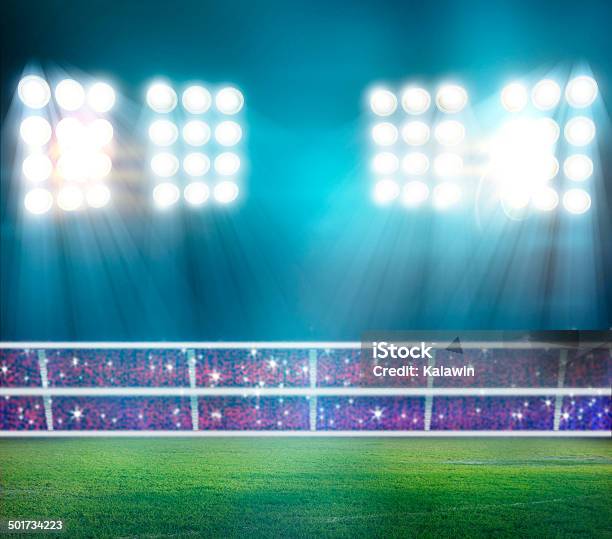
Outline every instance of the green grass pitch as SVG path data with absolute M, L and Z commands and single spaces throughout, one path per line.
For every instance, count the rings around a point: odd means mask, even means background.
M 315 438 L 101 439 L 34 439 L 0 440 L 0 519 L 19 518 L 64 519 L 67 531 L 63 537 L 199 537 L 310 537 L 314 536 L 365 537 L 612 537 L 612 441 L 577 439 L 406 439 Z

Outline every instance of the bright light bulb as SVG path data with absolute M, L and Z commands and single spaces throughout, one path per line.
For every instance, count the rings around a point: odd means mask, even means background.
M 182 95 L 182 103 L 184 108 L 191 114 L 201 114 L 205 112 L 210 108 L 212 101 L 212 97 L 209 91 L 201 85 L 194 85 L 187 88 Z
M 66 185 L 60 189 L 57 198 L 57 203 L 60 208 L 65 211 L 74 211 L 78 209 L 83 205 L 84 199 L 83 192 L 78 186 L 70 185 Z
M 430 132 L 430 128 L 426 123 L 419 121 L 409 121 L 403 125 L 401 132 L 403 140 L 409 145 L 417 146 L 424 145 L 429 140 Z
M 390 152 L 380 152 L 375 155 L 372 161 L 372 169 L 375 174 L 380 175 L 387 175 L 395 173 L 399 167 L 399 161 L 398 157 L 394 154 Z
M 557 106 L 559 102 L 561 94 L 561 90 L 558 84 L 553 79 L 543 79 L 536 84 L 532 92 L 532 100 L 535 107 L 541 110 L 549 110 Z
M 27 211 L 33 214 L 38 215 L 44 214 L 51 209 L 53 202 L 53 198 L 51 194 L 48 190 L 41 188 L 34 188 L 27 193 L 24 198 L 24 205 Z
M 416 115 L 424 113 L 429 109 L 431 102 L 431 98 L 429 94 L 425 89 L 417 87 L 409 87 L 403 91 L 401 100 L 403 109 L 410 114 Z
M 62 153 L 57 163 L 57 170 L 59 174 L 64 180 L 71 181 L 77 181 L 82 182 L 87 180 L 90 175 L 90 157 L 89 155 L 78 150 L 69 150 Z
M 411 176 L 420 176 L 425 174 L 429 168 L 429 159 L 425 154 L 418 152 L 411 152 L 406 154 L 402 160 L 401 167 L 404 173 Z
M 28 75 L 21 79 L 18 85 L 18 95 L 25 106 L 34 109 L 39 109 L 45 107 L 50 100 L 51 92 L 48 83 L 41 77 L 34 75 Z
M 82 146 L 85 138 L 85 129 L 82 123 L 77 118 L 71 117 L 66 117 L 58 122 L 55 128 L 56 137 L 59 144 L 63 149 L 70 148 L 76 146 Z
M 592 174 L 594 169 L 592 160 L 587 156 L 583 154 L 574 154 L 565 159 L 563 167 L 564 171 L 567 178 L 573 181 L 583 181 L 589 178 Z
M 224 121 L 217 125 L 215 129 L 215 138 L 218 143 L 223 146 L 228 147 L 236 145 L 242 139 L 242 130 L 239 124 L 233 121 Z
M 543 211 L 551 211 L 557 206 L 559 201 L 559 197 L 557 193 L 554 188 L 548 187 L 543 187 L 533 193 L 531 197 L 532 203 L 536 209 Z
M 154 144 L 160 146 L 169 146 L 176 142 L 178 135 L 178 129 L 175 123 L 168 120 L 160 119 L 151 123 L 148 131 L 149 137 Z
M 87 93 L 87 101 L 90 108 L 99 113 L 105 113 L 111 110 L 115 103 L 115 91 L 109 84 L 102 82 L 97 82 L 90 87 Z
M 567 211 L 574 214 L 581 214 L 586 212 L 591 207 L 591 199 L 588 193 L 581 189 L 570 189 L 563 195 L 563 204 Z
M 378 89 L 371 92 L 369 101 L 372 112 L 379 116 L 389 116 L 394 113 L 397 108 L 397 97 L 391 92 L 384 89 Z
M 579 116 L 571 119 L 565 126 L 564 132 L 566 140 L 571 144 L 575 146 L 587 146 L 594 138 L 596 129 L 592 120 L 584 116 Z
M 35 153 L 27 156 L 24 160 L 22 166 L 22 171 L 24 176 L 28 181 L 36 183 L 47 180 L 52 175 L 53 167 L 51 160 L 44 154 Z
M 396 143 L 398 138 L 398 130 L 396 126 L 391 123 L 387 122 L 382 122 L 373 126 L 371 133 L 374 143 L 380 146 L 390 146 Z
M 236 199 L 239 193 L 239 189 L 237 184 L 232 181 L 223 181 L 214 186 L 213 195 L 215 199 L 218 203 L 225 204 L 231 203 Z
M 529 99 L 527 88 L 521 83 L 516 82 L 508 85 L 502 90 L 501 97 L 501 103 L 506 110 L 510 112 L 518 112 L 524 109 Z
M 156 205 L 160 208 L 166 208 L 175 204 L 178 200 L 180 196 L 180 192 L 178 188 L 174 183 L 168 182 L 157 184 L 153 191 L 153 198 Z
M 242 108 L 244 104 L 244 98 L 241 92 L 237 89 L 233 87 L 226 87 L 217 92 L 215 99 L 215 104 L 218 110 L 223 114 L 232 115 L 238 113 Z
M 111 194 L 109 189 L 106 185 L 102 184 L 96 184 L 90 187 L 89 187 L 86 193 L 86 200 L 88 205 L 93 208 L 101 208 L 105 206 L 109 203 L 111 198 Z
M 161 113 L 169 113 L 176 107 L 177 101 L 177 95 L 173 88 L 167 84 L 163 83 L 155 83 L 149 87 L 146 96 L 146 101 L 150 108 L 156 112 Z
M 100 148 L 109 145 L 113 138 L 114 131 L 111 123 L 107 120 L 102 118 L 98 118 L 91 123 L 87 128 L 90 143 L 96 148 Z
M 55 99 L 60 107 L 65 110 L 74 111 L 82 107 L 85 101 L 85 92 L 81 84 L 72 79 L 64 79 L 55 86 Z
M 445 209 L 458 203 L 461 198 L 461 190 L 456 184 L 448 182 L 439 183 L 434 189 L 433 194 L 433 203 L 436 208 L 441 209 Z
M 193 120 L 186 123 L 182 131 L 183 138 L 188 145 L 195 146 L 200 146 L 205 144 L 209 141 L 211 133 L 209 125 L 203 121 Z
M 215 171 L 219 174 L 223 176 L 229 176 L 233 175 L 237 173 L 240 167 L 240 159 L 237 154 L 230 152 L 225 152 L 220 154 L 216 157 L 214 161 L 214 165 Z
M 519 185 L 508 185 L 502 190 L 501 199 L 505 205 L 514 210 L 519 210 L 527 207 L 531 199 L 531 192 L 526 186 L 518 184 Z
M 598 87 L 596 82 L 593 78 L 586 76 L 580 76 L 573 79 L 568 83 L 565 94 L 568 102 L 572 107 L 579 108 L 583 108 L 592 104 L 598 95 Z
M 441 153 L 434 160 L 434 171 L 437 176 L 442 177 L 452 177 L 460 175 L 463 170 L 463 160 L 459 155 L 451 153 Z
M 22 121 L 20 127 L 20 135 L 22 139 L 27 145 L 34 146 L 44 146 L 50 140 L 52 133 L 51 127 L 48 121 L 40 116 L 29 116 Z
M 179 167 L 179 162 L 177 158 L 174 154 L 167 152 L 162 152 L 155 155 L 151 160 L 151 169 L 157 176 L 164 177 L 169 177 L 175 175 Z
M 400 192 L 400 188 L 398 184 L 393 180 L 388 178 L 379 180 L 375 185 L 374 192 L 374 198 L 377 203 L 382 204 L 387 204 L 393 201 L 399 196 Z
M 187 154 L 183 161 L 183 167 L 186 173 L 190 176 L 202 176 L 206 174 L 210 168 L 210 160 L 207 155 L 197 152 Z
M 205 203 L 209 198 L 210 194 L 210 190 L 208 186 L 202 182 L 197 181 L 189 183 L 185 188 L 184 191 L 184 197 L 186 201 L 190 204 L 194 206 L 199 206 Z
M 540 118 L 534 121 L 533 126 L 535 130 L 535 134 L 541 143 L 546 146 L 553 146 L 558 140 L 560 133 L 560 128 L 557 122 L 550 118 Z
M 89 179 L 99 180 L 104 178 L 109 175 L 112 169 L 112 162 L 111 158 L 107 155 L 103 153 L 94 153 L 89 159 Z
M 465 137 L 465 127 L 461 122 L 454 120 L 441 121 L 435 128 L 434 133 L 436 139 L 441 145 L 448 146 L 455 146 L 461 143 Z
M 411 181 L 406 184 L 402 192 L 402 200 L 403 204 L 409 207 L 415 207 L 420 205 L 429 197 L 429 188 L 424 182 L 418 181 Z
M 438 107 L 442 112 L 449 113 L 457 113 L 464 109 L 468 101 L 468 95 L 466 90 L 462 86 L 450 84 L 452 85 L 446 85 L 440 88 L 436 96 L 436 102 Z

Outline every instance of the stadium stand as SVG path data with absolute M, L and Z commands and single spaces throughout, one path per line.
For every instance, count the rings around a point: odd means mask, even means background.
M 577 397 L 564 398 L 559 428 L 562 430 L 612 430 L 612 414 L 610 408 L 611 402 L 609 398 Z
M 5 396 L 0 399 L 0 429 L 5 430 L 45 430 L 47 427 L 42 398 L 32 397 L 15 397 Z
M 36 351 L 30 350 L 0 349 L 0 387 L 36 387 L 41 385 L 41 378 L 39 365 Z

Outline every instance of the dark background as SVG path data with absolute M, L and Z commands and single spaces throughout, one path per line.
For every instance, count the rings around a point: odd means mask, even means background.
M 3 1 L 1 10 L 2 106 L 1 336 L 3 340 L 354 340 L 367 330 L 462 329 L 604 329 L 612 325 L 610 144 L 600 138 L 600 172 L 595 179 L 593 211 L 577 220 L 563 213 L 517 222 L 497 216 L 480 223 L 471 208 L 449 213 L 380 209 L 371 203 L 363 106 L 364 93 L 375 81 L 401 82 L 415 77 L 431 85 L 452 76 L 467 84 L 473 103 L 491 98 L 512 77 L 586 61 L 599 82 L 602 106 L 610 108 L 612 69 L 610 62 L 612 3 L 604 1 L 458 1 L 454 2 L 226 1 Z M 226 210 L 153 212 L 141 202 L 151 196 L 147 177 L 133 183 L 110 211 L 32 220 L 23 215 L 12 148 L 16 128 L 12 121 L 15 88 L 23 71 L 32 62 L 112 79 L 122 96 L 116 113 L 127 126 L 141 105 L 147 82 L 160 74 L 179 84 L 195 79 L 238 84 L 246 96 L 248 174 L 240 204 Z M 603 134 L 610 123 L 607 113 L 596 119 Z

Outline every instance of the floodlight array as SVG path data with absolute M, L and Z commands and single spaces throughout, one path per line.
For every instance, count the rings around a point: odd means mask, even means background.
M 463 156 L 466 134 L 466 129 L 462 116 L 468 104 L 468 94 L 464 87 L 455 84 L 446 84 L 439 87 L 434 96 L 425 88 L 411 84 L 398 92 L 382 87 L 373 89 L 368 96 L 368 103 L 371 115 L 370 137 L 375 149 L 369 164 L 375 180 L 373 199 L 380 204 L 389 204 L 399 200 L 408 208 L 420 207 L 429 201 L 437 209 L 447 209 L 459 202 L 462 195 L 460 179 L 464 171 Z
M 552 211 L 561 203 L 568 212 L 578 215 L 585 212 L 591 207 L 591 197 L 585 188 L 576 186 L 592 177 L 594 169 L 590 148 L 595 140 L 596 126 L 588 110 L 598 96 L 597 83 L 592 77 L 582 75 L 570 79 L 564 88 L 555 80 L 548 78 L 540 80 L 530 88 L 522 81 L 512 82 L 503 88 L 500 95 L 501 106 L 514 117 L 502 126 L 492 147 L 491 156 L 493 174 L 500 184 L 499 192 L 502 203 L 512 211 L 525 209 L 530 206 L 541 211 Z M 562 118 L 564 123 L 562 128 L 558 120 Z
M 24 201 L 25 209 L 32 214 L 45 214 L 55 205 L 61 210 L 68 212 L 79 210 L 85 206 L 100 208 L 109 204 L 111 193 L 106 183 L 112 169 L 111 151 L 114 134 L 113 126 L 107 117 L 115 102 L 115 93 L 112 87 L 104 82 L 95 82 L 86 88 L 78 81 L 68 78 L 59 81 L 51 92 L 50 82 L 38 75 L 26 75 L 20 80 L 17 92 L 26 112 L 18 128 L 24 156 L 21 167 L 22 175 L 27 185 Z
M 220 205 L 230 204 L 237 199 L 240 190 L 238 181 L 242 167 L 239 150 L 243 135 L 240 113 L 244 106 L 244 97 L 239 90 L 232 86 L 223 87 L 214 92 L 202 85 L 191 85 L 183 90 L 180 97 L 175 89 L 167 82 L 156 82 L 149 87 L 146 96 L 147 105 L 155 115 L 148 126 L 148 136 L 153 150 L 150 160 L 150 168 L 154 178 L 153 201 L 158 208 L 165 209 L 174 206 L 182 197 L 189 206 L 200 207 L 211 198 Z

